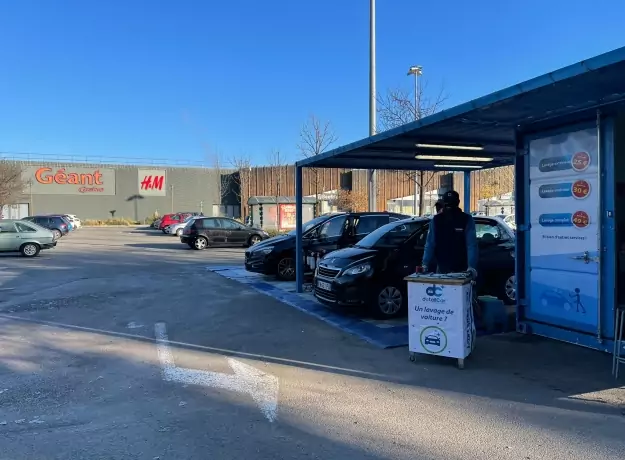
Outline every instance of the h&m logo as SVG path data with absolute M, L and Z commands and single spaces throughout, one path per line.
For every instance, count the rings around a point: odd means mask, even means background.
M 164 185 L 164 179 L 165 179 L 164 175 L 157 176 L 147 175 L 143 179 L 140 183 L 140 190 L 162 190 Z

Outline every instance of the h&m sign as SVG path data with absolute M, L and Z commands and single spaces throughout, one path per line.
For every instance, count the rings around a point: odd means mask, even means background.
M 166 170 L 138 169 L 138 194 L 144 196 L 166 196 L 167 192 L 166 174 Z

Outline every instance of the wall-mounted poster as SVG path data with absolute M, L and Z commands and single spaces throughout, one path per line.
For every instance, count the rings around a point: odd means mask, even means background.
M 279 204 L 280 214 L 280 221 L 279 225 L 280 229 L 294 229 L 296 226 L 296 208 L 295 204 Z

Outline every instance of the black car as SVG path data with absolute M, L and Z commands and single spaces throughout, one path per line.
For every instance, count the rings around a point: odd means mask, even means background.
M 314 295 L 321 302 L 328 305 L 367 307 L 375 317 L 390 318 L 403 314 L 407 305 L 405 276 L 414 273 L 417 266 L 421 266 L 430 219 L 413 218 L 386 225 L 368 235 L 354 246 L 329 253 L 319 262 L 314 281 Z M 507 303 L 515 303 L 515 286 L 514 233 L 498 219 L 474 217 L 479 248 L 479 255 L 477 289 L 478 293 L 495 295 Z
M 59 215 L 38 215 L 36 216 L 29 216 L 22 219 L 23 220 L 32 222 L 50 230 L 51 230 L 54 235 L 55 240 L 57 240 L 63 236 L 68 234 L 69 230 L 69 226 L 67 221 L 63 217 Z
M 210 246 L 252 246 L 264 240 L 270 236 L 261 229 L 246 226 L 233 219 L 221 217 L 206 217 L 193 219 L 186 225 L 180 238 L 181 242 L 186 244 L 190 247 L 199 250 L 205 249 Z
M 397 221 L 409 217 L 404 215 L 385 212 L 360 212 L 356 213 L 343 213 L 325 214 L 305 223 L 303 227 L 303 243 L 304 253 L 301 257 L 310 256 L 306 258 L 314 262 L 314 255 L 327 253 L 354 244 L 376 229 L 393 221 Z M 296 235 L 294 230 L 287 234 L 274 237 L 252 247 L 245 252 L 245 266 L 248 271 L 270 275 L 274 275 L 283 280 L 295 280 L 295 251 Z M 309 262 L 306 267 L 312 268 Z

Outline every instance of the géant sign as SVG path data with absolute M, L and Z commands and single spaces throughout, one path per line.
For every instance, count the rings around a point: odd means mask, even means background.
M 54 168 L 47 166 L 29 166 L 24 169 L 24 176 L 27 186 L 25 193 L 53 195 L 115 195 L 116 188 L 115 181 L 115 169 L 64 167 Z

